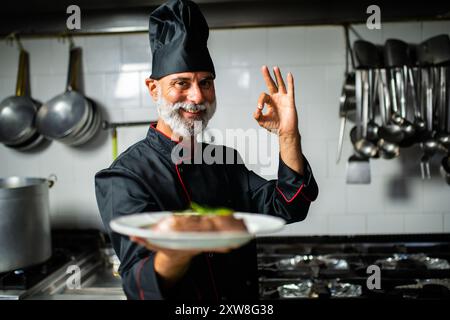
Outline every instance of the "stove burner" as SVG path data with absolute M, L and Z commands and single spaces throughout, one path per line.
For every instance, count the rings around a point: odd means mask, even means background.
M 71 260 L 70 255 L 62 250 L 56 250 L 50 259 L 43 263 L 38 265 L 26 268 L 8 272 L 0 274 L 0 290 L 25 290 L 30 288 L 41 281 L 47 276 L 62 266 L 66 263 Z

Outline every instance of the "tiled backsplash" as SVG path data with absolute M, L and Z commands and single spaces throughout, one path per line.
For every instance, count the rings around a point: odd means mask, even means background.
M 394 160 L 375 160 L 371 162 L 372 184 L 363 186 L 345 185 L 346 161 L 352 150 L 348 137 L 350 126 L 348 124 L 341 163 L 336 164 L 337 135 L 339 130 L 338 103 L 343 79 L 345 55 L 343 28 L 336 26 L 319 26 L 216 30 L 211 30 L 209 47 L 216 67 L 217 112 L 210 124 L 210 128 L 258 128 L 252 116 L 259 93 L 266 90 L 259 70 L 261 65 L 278 65 L 285 74 L 288 70 L 294 74 L 299 123 L 304 151 L 312 166 L 320 189 L 319 199 L 312 204 L 308 218 L 302 222 L 289 225 L 282 234 L 353 234 L 376 233 L 450 232 L 450 188 L 444 182 L 434 165 L 433 180 L 421 181 L 417 149 L 403 150 L 401 156 Z M 107 132 L 103 132 L 85 147 L 73 148 L 54 142 L 48 147 L 38 152 L 20 153 L 0 145 L 0 176 L 20 175 L 45 177 L 55 172 L 59 181 L 50 191 L 52 222 L 55 227 L 84 227 L 102 228 L 95 200 L 93 177 L 98 170 L 108 166 L 112 160 L 111 140 Z M 85 93 L 101 105 L 106 119 L 113 121 L 138 121 L 157 119 L 157 113 L 143 80 L 150 75 L 151 59 L 147 33 L 128 35 L 94 36 L 75 37 L 75 42 L 83 48 L 83 58 Z M 64 90 L 67 70 L 68 46 L 54 39 L 23 40 L 23 45 L 30 53 L 32 97 L 44 102 Z M 382 44 L 388 38 L 397 38 L 416 43 L 437 34 L 450 32 L 450 22 L 410 22 L 382 24 L 382 30 L 368 30 L 363 24 L 354 27 L 364 39 Z M 2 42 L 0 46 L 0 99 L 14 93 L 18 51 Z M 146 135 L 147 127 L 119 129 L 119 152 L 123 150 Z M 258 165 L 250 165 L 257 172 L 263 172 Z M 277 170 L 273 170 L 266 178 L 274 178 Z

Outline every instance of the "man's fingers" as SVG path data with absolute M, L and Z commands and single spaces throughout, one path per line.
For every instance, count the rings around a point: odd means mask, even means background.
M 270 95 L 267 95 L 269 94 L 262 92 L 258 98 L 257 104 L 258 108 L 258 109 L 263 110 L 265 104 L 270 104 L 272 100 L 271 99 Z
M 279 68 L 279 67 L 276 66 L 272 69 L 274 69 L 274 72 L 278 86 L 278 91 L 282 93 L 286 93 L 286 89 L 284 81 L 282 77 L 281 72 Z
M 263 115 L 262 112 L 262 111 L 258 106 L 256 110 L 253 114 L 254 119 L 258 121 L 259 120 L 260 120 Z
M 264 93 L 261 93 L 258 99 L 257 104 L 257 108 L 255 112 L 254 113 L 254 118 L 257 120 L 261 120 L 264 116 L 263 111 L 265 103 L 266 104 L 270 104 L 271 102 L 271 98 L 268 94 Z
M 276 84 L 273 80 L 270 74 L 268 67 L 264 65 L 261 69 L 263 76 L 264 79 L 267 86 L 268 90 L 270 94 L 277 93 L 278 91 L 278 89 Z
M 294 100 L 294 92 L 295 94 L 294 87 L 294 81 L 292 73 L 289 72 L 287 75 L 287 82 L 288 88 L 287 87 L 287 92 Z

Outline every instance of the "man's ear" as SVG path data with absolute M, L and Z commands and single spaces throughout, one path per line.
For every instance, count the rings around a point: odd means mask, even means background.
M 149 78 L 145 78 L 145 83 L 148 88 L 149 92 L 152 97 L 153 101 L 155 101 L 155 103 L 158 99 L 158 81 L 154 79 Z

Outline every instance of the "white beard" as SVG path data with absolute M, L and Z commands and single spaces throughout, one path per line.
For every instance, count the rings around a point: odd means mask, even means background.
M 209 121 L 215 113 L 216 107 L 216 99 L 211 103 L 206 102 L 198 105 L 185 102 L 178 102 L 173 104 L 169 102 L 162 97 L 161 90 L 158 90 L 157 110 L 160 117 L 172 130 L 176 134 L 182 137 L 189 137 L 196 136 L 202 132 L 206 128 Z M 194 111 L 201 110 L 205 110 L 205 112 L 200 113 L 196 119 L 184 119 L 179 110 L 180 108 L 186 110 Z

